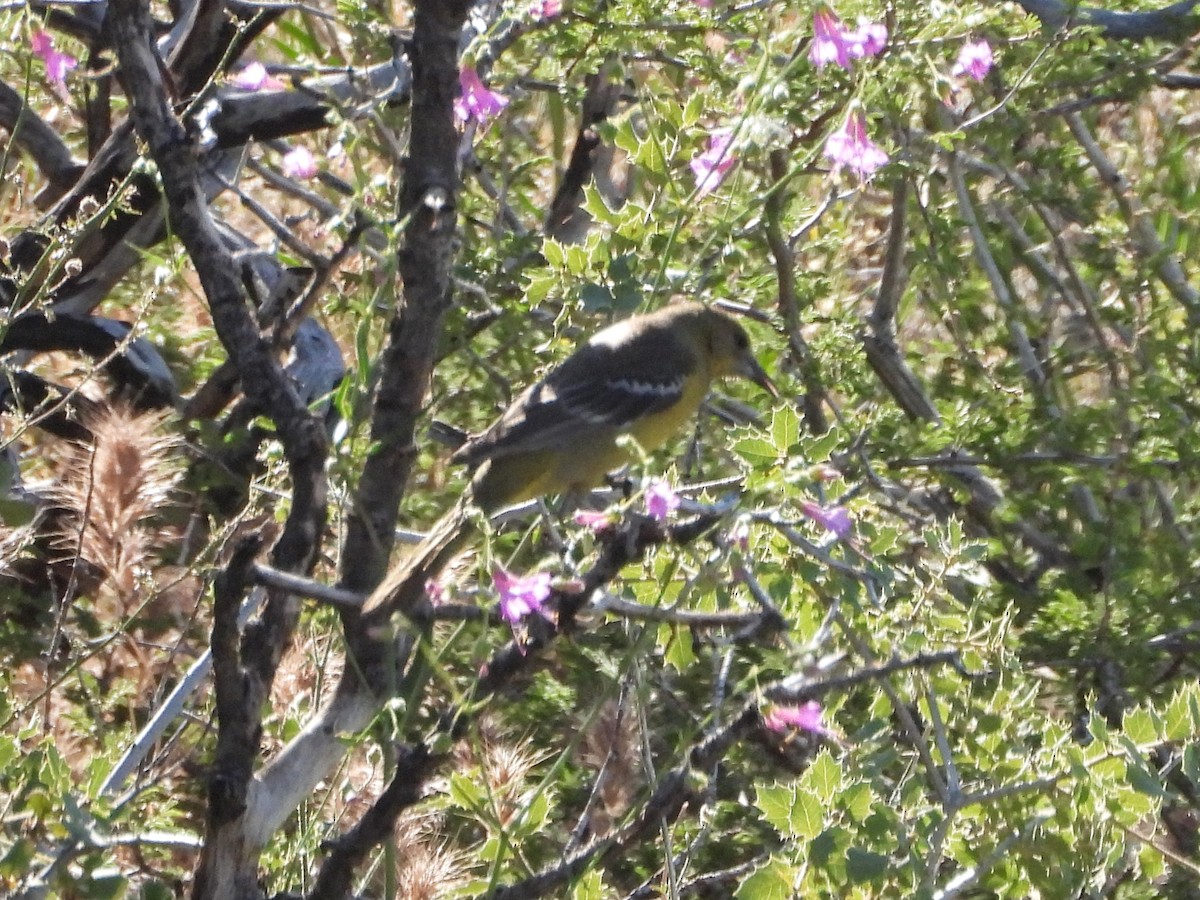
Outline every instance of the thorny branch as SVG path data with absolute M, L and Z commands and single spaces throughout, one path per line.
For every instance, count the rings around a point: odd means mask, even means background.
M 596 840 L 556 865 L 515 884 L 502 888 L 492 895 L 499 900 L 528 900 L 549 895 L 574 879 L 594 863 L 606 867 L 620 860 L 634 846 L 655 833 L 661 824 L 675 821 L 693 798 L 695 774 L 706 772 L 726 755 L 735 743 L 761 728 L 760 701 L 756 698 L 748 701 L 720 728 L 693 745 L 686 755 L 687 761 L 662 777 L 658 787 L 647 797 L 629 823 L 611 835 Z M 795 684 L 771 686 L 764 690 L 764 697 L 786 701 L 820 697 L 829 691 L 869 682 L 882 681 L 896 672 L 916 668 L 929 668 L 958 662 L 955 653 L 948 652 L 924 655 L 905 660 L 898 659 L 842 677 L 804 681 L 797 678 Z

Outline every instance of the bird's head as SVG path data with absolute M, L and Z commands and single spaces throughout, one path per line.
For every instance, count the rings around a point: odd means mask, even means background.
M 712 371 L 715 377 L 734 376 L 746 378 L 763 388 L 773 397 L 778 397 L 777 389 L 754 355 L 748 335 L 740 323 L 727 314 L 714 309 L 705 309 L 705 329 L 711 356 Z

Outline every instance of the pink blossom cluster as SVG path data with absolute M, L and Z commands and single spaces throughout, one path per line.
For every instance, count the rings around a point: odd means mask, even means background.
M 842 127 L 828 137 L 822 154 L 833 163 L 835 173 L 844 167 L 848 169 L 863 180 L 870 178 L 876 171 L 888 162 L 889 156 L 867 135 L 867 124 L 864 112 L 860 109 L 852 109 Z
M 733 139 L 732 130 L 728 128 L 720 128 L 711 132 L 706 149 L 691 160 L 690 166 L 696 181 L 696 192 L 701 196 L 710 192 L 720 185 L 737 160 L 732 149 Z
M 831 7 L 821 2 L 813 15 L 813 37 L 808 56 L 813 65 L 820 70 L 831 63 L 849 71 L 854 59 L 879 55 L 887 46 L 888 32 L 884 24 L 860 20 L 855 28 L 847 28 Z M 828 137 L 822 155 L 832 162 L 834 174 L 845 168 L 862 180 L 868 179 L 889 160 L 887 153 L 868 136 L 866 114 L 856 107 L 848 115 L 841 128 Z M 690 167 L 695 179 L 697 196 L 707 194 L 719 186 L 737 161 L 733 131 L 728 128 L 718 128 L 710 132 L 706 148 L 691 159 Z
M 764 725 L 770 730 L 778 732 L 786 732 L 792 729 L 798 729 L 824 736 L 832 736 L 832 731 L 823 724 L 823 709 L 819 701 L 811 700 L 799 705 L 774 705 L 763 716 Z
M 857 28 L 847 29 L 829 5 L 819 4 L 814 15 L 814 35 L 808 54 L 810 61 L 818 70 L 832 63 L 844 69 L 850 70 L 853 59 L 878 55 L 886 46 L 888 35 L 886 26 L 881 23 L 872 23 L 860 19 Z
M 844 540 L 849 537 L 853 526 L 849 511 L 844 507 L 838 505 L 824 506 L 812 501 L 806 501 L 801 504 L 801 509 L 806 516 L 839 539 Z
M 680 505 L 681 499 L 669 483 L 663 480 L 655 480 L 650 482 L 646 488 L 645 495 L 647 514 L 652 518 L 661 522 L 669 518 Z
M 317 162 L 310 150 L 302 146 L 297 146 L 286 153 L 282 160 L 282 170 L 288 177 L 301 180 L 307 180 L 316 176 L 318 172 Z
M 514 575 L 502 567 L 495 566 L 492 573 L 493 580 L 499 599 L 499 610 L 501 618 L 514 625 L 533 613 L 546 616 L 545 604 L 551 595 L 551 575 L 545 572 L 538 572 L 525 576 Z
M 561 14 L 562 10 L 562 4 L 561 0 L 532 0 L 528 10 L 528 14 L 531 18 L 543 20 L 553 18 Z
M 39 30 L 33 33 L 30 40 L 30 47 L 33 53 L 41 59 L 45 65 L 47 77 L 57 92 L 65 96 L 66 92 L 65 80 L 67 73 L 77 67 L 78 63 L 76 58 L 55 48 L 54 38 L 45 31 Z
M 459 122 L 463 124 L 473 120 L 482 126 L 487 124 L 507 107 L 510 100 L 497 92 L 492 91 L 486 87 L 473 67 L 465 66 L 460 71 L 460 96 L 454 101 L 454 113 Z
M 969 41 L 961 47 L 951 73 L 956 78 L 968 77 L 976 81 L 982 81 L 994 65 L 994 58 L 993 51 L 988 41 L 983 39 L 973 41 Z
M 235 86 L 243 90 L 255 92 L 280 90 L 285 89 L 286 85 L 269 73 L 265 66 L 260 62 L 255 61 L 248 64 L 234 77 L 233 82 Z
M 832 63 L 846 70 L 850 69 L 854 59 L 878 55 L 885 49 L 888 37 L 887 26 L 860 19 L 857 28 L 848 29 L 829 5 L 819 4 L 813 18 L 814 37 L 809 52 L 809 60 L 818 70 Z M 861 179 L 868 179 L 880 168 L 888 162 L 888 155 L 868 136 L 865 114 L 859 109 L 853 109 L 849 114 L 843 126 L 828 138 L 822 154 L 834 164 L 834 173 L 845 167 Z

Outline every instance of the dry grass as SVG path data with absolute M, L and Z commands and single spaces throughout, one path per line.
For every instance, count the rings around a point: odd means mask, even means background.
M 164 676 L 180 666 L 170 647 L 187 649 L 181 642 L 192 622 L 201 583 L 189 569 L 164 562 L 162 557 L 179 537 L 163 516 L 171 510 L 184 463 L 179 440 L 166 435 L 166 417 L 117 407 L 107 409 L 87 423 L 95 436 L 94 444 L 72 446 L 61 464 L 61 475 L 48 493 L 57 510 L 53 538 L 64 570 L 79 574 L 60 601 L 52 639 L 103 693 L 91 701 L 109 708 L 104 717 L 114 716 L 125 702 L 135 706 L 150 702 Z M 77 717 L 90 718 L 103 710 L 82 708 L 64 696 L 70 679 L 60 687 L 55 681 L 66 660 L 40 660 L 26 662 L 18 682 L 26 688 L 25 701 L 39 698 L 44 730 L 55 735 L 57 745 L 71 766 L 82 771 L 92 760 L 92 752 L 103 745 L 104 732 L 78 728 Z
M 628 810 L 641 784 L 641 764 L 639 727 L 635 716 L 618 704 L 616 700 L 610 699 L 603 706 L 583 736 L 580 754 L 582 763 L 586 769 L 600 773 L 596 791 L 597 804 L 591 815 L 591 829 L 594 836 L 602 837 L 610 832 Z
M 165 432 L 166 416 L 155 413 L 139 413 L 113 406 L 88 423 L 95 437 L 94 445 L 78 447 L 52 497 L 67 513 L 61 536 L 62 549 L 95 565 L 103 574 L 106 598 L 120 607 L 112 612 L 125 613 L 153 581 L 154 557 L 175 537 L 162 525 L 161 512 L 168 506 L 181 475 L 183 458 L 179 441 Z

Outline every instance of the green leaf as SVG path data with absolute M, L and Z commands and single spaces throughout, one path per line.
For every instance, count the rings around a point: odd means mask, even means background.
M 664 174 L 668 168 L 657 139 L 648 138 L 639 143 L 633 155 L 633 162 L 644 168 L 645 172 L 653 174 Z
M 664 624 L 659 629 L 658 638 L 659 644 L 663 649 L 664 661 L 678 671 L 682 672 L 691 668 L 697 662 L 697 657 L 694 651 L 691 631 L 671 624 Z
M 839 765 L 827 750 L 822 750 L 804 774 L 801 781 L 801 791 L 809 790 L 821 801 L 822 805 L 829 805 L 842 787 L 842 774 Z
M 839 802 L 841 807 L 854 821 L 861 822 L 870 814 L 873 804 L 873 796 L 870 786 L 862 781 L 852 785 L 843 792 Z
M 683 109 L 681 119 L 681 127 L 689 128 L 695 125 L 708 108 L 709 99 L 702 91 L 696 91 L 691 93 Z
M 1200 786 L 1200 745 L 1194 742 L 1187 745 L 1184 749 L 1182 756 L 1182 771 L 1193 784 Z M 0 771 L 4 767 L 0 766 Z
M 798 441 L 800 429 L 800 419 L 791 405 L 785 405 L 775 409 L 772 416 L 771 430 L 772 442 L 778 454 L 782 455 L 788 452 Z
M 609 261 L 608 268 L 608 277 L 615 282 L 619 282 L 630 281 L 634 279 L 633 258 L 631 254 L 621 254 L 614 257 Z
M 848 877 L 855 882 L 875 881 L 883 876 L 889 868 L 889 859 L 884 855 L 855 847 L 851 847 L 847 852 L 846 859 Z
M 839 881 L 844 877 L 846 857 L 851 841 L 849 833 L 844 828 L 830 828 L 823 831 L 812 840 L 809 846 L 809 857 L 813 865 L 825 871 Z
M 763 462 L 774 462 L 778 457 L 775 446 L 770 442 L 759 437 L 746 437 L 736 441 L 733 446 L 735 452 L 752 464 L 759 464 Z
M 593 185 L 589 185 L 586 190 L 583 209 L 592 216 L 596 223 L 616 228 L 622 224 L 623 218 L 620 210 L 614 210 L 609 207 L 601 194 Z
M 1126 776 L 1129 784 L 1140 793 L 1159 799 L 1163 799 L 1167 796 L 1158 774 L 1149 767 L 1144 760 L 1139 758 L 1126 761 Z
M 176 895 L 167 885 L 160 882 L 153 881 L 143 882 L 139 889 L 137 896 L 138 900 L 174 900 Z
M 86 892 L 85 896 L 92 900 L 108 900 L 127 896 L 128 882 L 120 873 L 110 867 L 97 872 L 87 879 Z
M 12 762 L 19 754 L 18 746 L 16 742 L 6 735 L 0 735 L 0 772 L 9 772 L 9 766 Z
M 734 895 L 739 900 L 787 900 L 794 896 L 794 887 L 798 879 L 798 871 L 793 867 L 777 859 L 771 859 L 742 881 Z
M 476 851 L 476 855 L 483 861 L 493 862 L 499 858 L 502 852 L 506 852 L 511 849 L 507 841 L 497 836 L 492 836 L 487 839 L 482 846 Z
M 1162 738 L 1161 730 L 1155 716 L 1143 708 L 1136 708 L 1126 715 L 1122 723 L 1124 734 L 1137 745 L 1148 746 L 1159 742 Z
M 368 382 L 371 376 L 372 362 L 374 356 L 371 346 L 371 340 L 373 332 L 366 320 L 355 332 L 355 356 L 357 363 L 357 370 L 358 380 L 363 383 Z
M 789 834 L 791 809 L 795 800 L 795 787 L 790 785 L 775 785 L 773 786 L 759 786 L 756 791 L 755 805 L 762 814 L 764 819 L 781 834 Z
M 1164 712 L 1164 726 L 1166 739 L 1172 741 L 1182 741 L 1194 737 L 1187 691 L 1180 691 L 1174 695 L 1168 704 Z
M 37 848 L 34 843 L 24 838 L 19 838 L 8 848 L 3 857 L 0 857 L 0 874 L 11 876 L 25 876 L 29 874 L 29 869 Z
M 1193 732 L 1200 731 L 1200 690 L 1197 690 L 1197 686 L 1193 685 L 1187 693 L 1189 711 L 1190 709 Z
M 569 274 L 577 276 L 582 275 L 589 270 L 590 264 L 589 254 L 585 248 L 578 245 L 571 245 L 565 248 L 565 268 Z
M 486 798 L 484 791 L 478 779 L 472 779 L 458 772 L 450 774 L 449 793 L 452 803 L 461 808 L 471 810 L 478 810 L 484 806 Z
M 544 827 L 549 817 L 551 791 L 537 791 L 530 801 L 524 816 L 516 833 L 522 838 L 526 838 L 535 834 Z
M 564 266 L 565 258 L 563 246 L 560 242 L 553 239 L 548 238 L 544 240 L 542 250 L 543 255 L 549 265 L 558 268 Z
M 579 295 L 581 305 L 588 311 L 596 311 L 609 309 L 614 306 L 614 298 L 612 292 L 605 286 L 594 283 L 587 283 L 581 289 Z
M 1144 844 L 1138 854 L 1139 867 L 1144 878 L 1150 881 L 1156 881 L 1162 877 L 1166 871 L 1165 861 L 1161 851 L 1150 845 Z
M 532 305 L 542 302 L 553 291 L 558 288 L 560 283 L 557 276 L 550 274 L 544 274 L 530 277 L 526 283 L 524 291 L 525 300 Z
M 798 790 L 791 808 L 788 823 L 788 829 L 791 835 L 802 840 L 814 838 L 824 828 L 825 818 L 824 808 L 818 798 L 804 790 Z
M 615 310 L 622 313 L 631 313 L 637 310 L 642 304 L 644 297 L 640 286 L 632 283 L 622 283 L 612 290 L 612 304 Z
M 804 446 L 804 454 L 808 464 L 813 464 L 827 461 L 832 453 L 839 446 L 841 439 L 838 429 L 832 427 L 828 432 L 813 439 Z
M 640 141 L 634 130 L 632 119 L 626 118 L 621 124 L 613 138 L 615 145 L 620 149 L 624 151 L 631 156 L 636 155 L 640 144 Z

